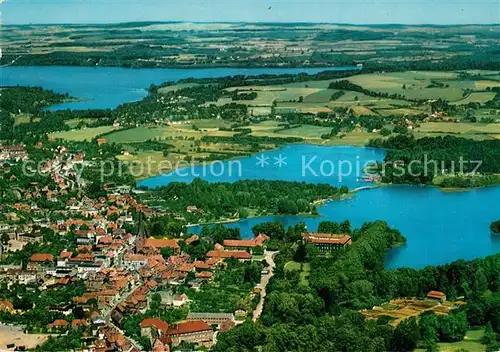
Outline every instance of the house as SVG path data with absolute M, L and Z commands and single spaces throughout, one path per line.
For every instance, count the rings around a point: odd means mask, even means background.
M 234 315 L 230 313 L 204 313 L 190 312 L 187 317 L 185 321 L 197 321 L 201 320 L 211 325 L 220 325 L 226 322 L 226 321 L 230 321 L 234 320 Z
M 57 319 L 53 322 L 49 324 L 48 324 L 47 328 L 50 330 L 55 329 L 61 329 L 65 328 L 70 324 L 65 320 L 61 319 Z
M 221 260 L 223 259 L 230 258 L 235 258 L 242 261 L 246 260 L 250 260 L 253 256 L 251 254 L 245 251 L 219 251 L 213 250 L 206 253 L 207 257 L 212 258 L 217 258 Z
M 302 236 L 304 243 L 313 245 L 322 253 L 342 248 L 344 248 L 352 243 L 352 239 L 350 236 L 343 234 L 331 234 L 317 233 L 307 232 L 302 234 Z
M 157 337 L 166 335 L 169 327 L 168 323 L 165 322 L 158 318 L 146 318 L 140 322 L 141 336 L 153 337 Z
M 30 263 L 43 264 L 49 264 L 53 263 L 54 259 L 54 257 L 52 254 L 38 253 L 34 253 L 30 258 Z
M 174 296 L 172 303 L 174 307 L 180 307 L 189 302 L 191 302 L 191 301 L 188 296 L 184 293 L 183 294 Z
M 187 245 L 191 245 L 193 243 L 199 240 L 199 236 L 198 235 L 194 235 L 190 237 L 185 240 L 185 242 Z
M 14 308 L 13 303 L 8 300 L 0 300 L 0 312 L 7 312 L 12 314 L 14 312 Z
M 206 346 L 210 346 L 212 344 L 214 332 L 210 326 L 204 321 L 199 320 L 197 321 L 190 321 L 182 323 L 176 324 L 175 327 L 169 329 L 167 334 L 172 340 L 172 345 L 179 345 L 183 341 L 190 343 L 201 344 Z
M 96 141 L 97 145 L 100 145 L 98 146 L 106 144 L 107 142 L 105 138 L 100 138 L 96 139 Z
M 174 254 L 178 254 L 180 251 L 180 247 L 176 241 L 172 239 L 164 239 L 149 238 L 137 242 L 138 250 L 144 252 L 148 252 L 153 251 L 157 249 L 167 248 L 171 248 L 173 250 Z
M 154 339 L 151 345 L 152 345 L 152 352 L 170 352 L 169 343 L 170 345 L 171 341 L 170 337 L 160 337 Z
M 447 301 L 446 300 L 446 296 L 443 292 L 439 291 L 433 291 L 435 290 L 428 292 L 427 297 L 428 299 L 437 300 L 441 302 Z
M 224 248 L 232 250 L 246 250 L 252 252 L 253 249 L 257 247 L 262 247 L 264 246 L 264 242 L 268 240 L 270 238 L 269 237 L 263 234 L 259 234 L 258 236 L 253 239 L 249 240 L 224 240 L 223 244 Z

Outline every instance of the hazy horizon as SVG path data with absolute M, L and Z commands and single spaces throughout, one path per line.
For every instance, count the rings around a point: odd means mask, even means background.
M 136 22 L 182 22 L 205 23 L 307 23 L 357 25 L 433 25 L 442 26 L 465 25 L 498 25 L 500 21 L 500 8 L 497 0 L 468 1 L 431 0 L 401 0 L 397 1 L 379 0 L 336 0 L 332 1 L 320 0 L 307 1 L 301 0 L 286 1 L 282 0 L 218 0 L 214 1 L 200 0 L 143 0 L 139 1 L 125 0 L 118 1 L 112 0 L 6 0 L 0 4 L 3 25 L 41 24 L 112 24 Z

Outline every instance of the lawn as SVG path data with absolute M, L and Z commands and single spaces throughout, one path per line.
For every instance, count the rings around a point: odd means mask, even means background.
M 124 143 L 141 142 L 156 138 L 163 137 L 166 127 L 155 128 L 144 126 L 134 128 L 116 132 L 106 136 L 106 140 L 110 143 Z
M 400 94 L 411 100 L 432 99 L 442 98 L 451 101 L 457 101 L 462 100 L 463 88 L 475 88 L 475 81 L 471 80 L 456 80 L 456 73 L 446 72 L 432 72 L 407 71 L 405 72 L 384 73 L 376 74 L 363 74 L 349 77 L 348 80 L 364 88 L 378 92 L 393 94 L 393 93 Z M 440 87 L 432 86 L 432 80 L 447 86 Z
M 484 103 L 489 101 L 495 98 L 496 93 L 492 92 L 474 92 L 470 94 L 465 98 L 458 101 L 453 102 L 452 104 L 457 105 L 461 105 L 471 103 Z
M 477 123 L 458 123 L 436 122 L 429 122 L 427 123 L 422 123 L 421 126 L 416 129 L 417 132 L 428 133 L 443 133 L 476 134 L 500 134 L 500 124 L 496 123 L 491 124 Z
M 20 114 L 15 117 L 15 121 L 14 123 L 15 127 L 16 125 L 25 124 L 33 122 L 39 122 L 41 119 L 28 114 Z
M 463 341 L 452 343 L 438 343 L 439 351 L 442 352 L 453 352 L 461 350 L 465 351 L 474 352 L 483 352 L 486 350 L 486 346 L 481 344 L 480 341 L 484 333 L 484 329 L 478 329 L 476 330 L 469 330 L 466 335 Z M 415 352 L 424 352 L 424 349 L 416 349 Z
M 291 262 L 286 263 L 284 267 L 285 270 L 293 271 L 296 270 L 301 270 L 300 277 L 300 283 L 304 285 L 309 285 L 308 276 L 309 278 L 310 270 L 310 264 L 308 263 L 300 263 L 293 261 L 289 261 Z
M 78 130 L 74 130 L 57 132 L 51 133 L 50 136 L 57 139 L 60 139 L 76 141 L 86 141 L 84 140 L 90 141 L 100 134 L 106 133 L 115 130 L 115 128 L 111 126 L 99 126 L 101 127 L 86 128 Z M 105 137 L 108 139 L 108 136 Z

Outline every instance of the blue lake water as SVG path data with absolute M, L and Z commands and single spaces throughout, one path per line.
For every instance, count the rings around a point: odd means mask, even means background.
M 363 181 L 363 170 L 367 163 L 384 160 L 385 152 L 379 149 L 345 146 L 331 147 L 307 145 L 289 145 L 281 149 L 263 153 L 240 159 L 180 168 L 169 174 L 150 178 L 140 182 L 139 185 L 153 188 L 173 182 L 191 182 L 194 178 L 199 177 L 210 182 L 233 182 L 243 179 L 257 179 L 325 183 L 339 187 L 344 185 L 351 189 L 369 185 L 371 184 Z
M 282 221 L 286 227 L 304 220 L 311 231 L 316 230 L 319 222 L 325 220 L 342 221 L 348 218 L 356 228 L 366 221 L 385 220 L 391 226 L 400 230 L 408 240 L 407 245 L 393 250 L 387 255 L 386 267 L 393 268 L 408 266 L 416 268 L 446 263 L 459 259 L 472 259 L 500 252 L 500 236 L 492 236 L 489 231 L 489 224 L 500 217 L 500 186 L 464 192 L 447 193 L 431 187 L 392 186 L 362 191 L 349 200 L 330 202 L 318 208 L 320 217 L 283 216 L 248 219 L 226 225 L 240 228 L 243 237 L 251 236 L 251 229 L 255 224 L 266 221 Z M 149 85 L 191 77 L 212 77 L 236 75 L 295 73 L 301 72 L 316 73 L 326 69 L 233 69 L 227 68 L 205 69 L 135 69 L 91 67 L 48 67 L 1 67 L 0 72 L 0 86 L 22 85 L 38 86 L 90 100 L 60 105 L 53 109 L 66 109 L 113 108 L 123 103 L 142 99 L 147 93 Z M 175 174 L 159 176 L 140 182 L 143 186 L 156 187 L 175 181 L 189 182 L 198 175 L 211 182 L 224 181 L 234 182 L 239 179 L 257 179 L 299 181 L 331 184 L 336 186 L 345 185 L 352 189 L 367 185 L 361 179 L 363 164 L 368 161 L 384 159 L 384 152 L 379 150 L 353 147 L 325 147 L 302 145 L 292 145 L 281 149 L 261 154 L 236 161 L 217 163 L 207 167 L 182 168 Z M 190 227 L 191 232 L 198 232 L 201 227 Z M 257 166 L 257 156 L 264 161 Z M 280 154 L 283 162 L 279 166 Z M 348 176 L 349 164 L 352 169 Z
M 290 74 L 305 73 L 312 74 L 327 70 L 355 70 L 360 68 L 354 67 L 304 68 L 218 68 L 196 69 L 175 69 L 163 68 L 139 69 L 108 67 L 51 66 L 9 66 L 0 68 L 0 86 L 39 86 L 61 93 L 67 93 L 76 98 L 88 99 L 87 101 L 75 102 L 52 106 L 50 110 L 71 109 L 93 109 L 114 108 L 123 103 L 141 100 L 147 95 L 147 90 L 151 84 L 158 84 L 168 81 L 175 81 L 186 78 L 210 78 L 240 75 L 279 74 Z
M 472 259 L 500 252 L 500 236 L 491 236 L 489 228 L 490 223 L 500 217 L 500 186 L 460 192 L 444 192 L 434 187 L 402 186 L 391 186 L 360 191 L 352 198 L 340 201 L 332 201 L 318 208 L 320 216 L 316 217 L 292 216 L 276 216 L 245 219 L 238 222 L 226 224 L 226 226 L 240 229 L 242 237 L 252 237 L 251 228 L 258 223 L 268 221 L 280 221 L 287 227 L 304 220 L 310 230 L 315 231 L 320 221 L 329 220 L 340 222 L 349 219 L 354 227 L 359 227 L 366 221 L 384 220 L 392 227 L 401 231 L 408 241 L 406 245 L 392 250 L 387 257 L 386 264 L 387 268 L 407 267 L 420 268 L 430 265 L 444 264 L 459 259 Z M 240 175 L 226 173 L 219 174 L 221 170 L 229 170 L 229 161 L 223 162 L 212 170 L 206 167 L 199 166 L 181 169 L 176 173 L 151 178 L 140 183 L 142 186 L 157 187 L 175 181 L 190 182 L 196 176 L 211 182 L 233 182 L 239 179 L 257 179 L 299 181 L 318 183 L 328 183 L 336 186 L 345 185 L 352 189 L 366 185 L 356 170 L 361 170 L 364 162 L 384 159 L 384 151 L 375 149 L 356 147 L 327 147 L 304 145 L 290 145 L 282 149 L 264 153 L 240 160 L 242 171 Z M 331 175 L 330 164 L 337 165 L 342 162 L 346 165 L 350 163 L 353 167 L 354 172 L 347 176 L 348 167 L 344 166 L 343 177 L 339 179 L 339 169 Z M 263 155 L 268 158 L 269 164 L 262 167 L 256 164 Z M 280 155 L 286 158 L 287 165 L 274 165 Z M 189 232 L 200 232 L 201 226 L 189 227 Z M 326 164 L 321 173 L 321 163 Z M 214 170 L 218 175 L 211 174 Z M 308 162 L 315 157 L 314 162 Z

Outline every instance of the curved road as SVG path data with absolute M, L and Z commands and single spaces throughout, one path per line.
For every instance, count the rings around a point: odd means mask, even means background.
M 265 251 L 264 255 L 266 260 L 269 265 L 269 273 L 261 277 L 261 282 L 257 287 L 261 289 L 260 296 L 260 300 L 256 307 L 256 308 L 253 312 L 253 316 L 252 321 L 255 322 L 257 321 L 262 313 L 264 303 L 266 294 L 266 287 L 270 280 L 273 275 L 275 266 L 274 260 L 274 256 L 279 252 L 276 251 Z

